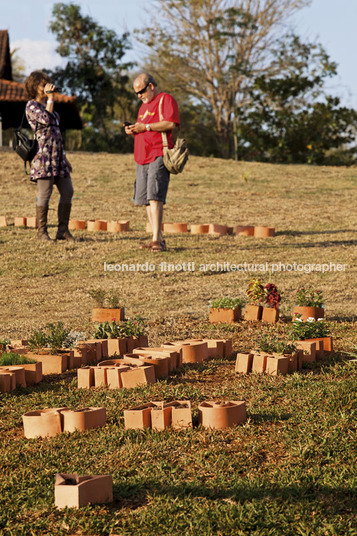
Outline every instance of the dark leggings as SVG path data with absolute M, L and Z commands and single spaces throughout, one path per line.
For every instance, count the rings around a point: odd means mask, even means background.
M 73 195 L 73 189 L 72 182 L 70 176 L 65 177 L 53 177 L 49 179 L 38 179 L 37 184 L 38 191 L 37 202 L 37 206 L 48 206 L 51 196 L 54 184 L 56 185 L 60 195 L 59 204 L 71 204 L 72 199 Z

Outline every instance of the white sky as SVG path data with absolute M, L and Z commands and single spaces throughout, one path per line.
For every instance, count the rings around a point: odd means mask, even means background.
M 343 104 L 357 108 L 357 74 L 354 55 L 357 48 L 357 33 L 356 29 L 357 11 L 357 0 L 312 0 L 311 6 L 300 11 L 294 19 L 294 23 L 300 35 L 307 40 L 317 40 L 322 43 L 330 56 L 338 65 L 338 76 L 329 82 L 329 93 L 341 97 Z M 9 29 L 11 49 L 18 48 L 18 54 L 25 63 L 27 74 L 35 69 L 50 68 L 60 64 L 62 60 L 55 52 L 56 44 L 52 35 L 47 30 L 55 0 L 0 0 L 1 7 L 0 29 Z M 120 34 L 127 29 L 131 33 L 134 28 L 145 27 L 149 22 L 146 10 L 150 5 L 150 0 L 73 0 L 80 5 L 83 13 L 91 16 L 100 24 L 114 30 Z M 130 60 L 137 59 L 138 50 L 135 46 L 135 36 L 131 36 L 134 50 L 130 52 Z

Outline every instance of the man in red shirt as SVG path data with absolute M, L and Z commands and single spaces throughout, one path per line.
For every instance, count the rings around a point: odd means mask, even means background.
M 144 244 L 140 247 L 149 248 L 153 252 L 166 251 L 166 244 L 162 236 L 161 225 L 162 227 L 163 206 L 166 202 L 166 198 L 170 176 L 163 162 L 163 146 L 162 133 L 167 132 L 168 149 L 174 147 L 172 132 L 173 128 L 180 125 L 180 120 L 177 102 L 171 95 L 159 91 L 155 80 L 149 73 L 142 73 L 134 80 L 133 87 L 136 94 L 142 103 L 138 113 L 137 121 L 134 125 L 126 126 L 124 131 L 129 135 L 134 135 L 134 157 L 136 164 L 136 179 L 134 187 L 134 199 L 135 205 L 146 205 L 148 219 L 151 226 L 153 235 L 152 240 L 149 244 Z

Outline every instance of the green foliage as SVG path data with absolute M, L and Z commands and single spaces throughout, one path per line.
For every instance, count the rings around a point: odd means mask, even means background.
M 325 79 L 336 74 L 336 64 L 331 61 L 321 45 L 305 44 L 296 36 L 292 35 L 279 41 L 275 54 L 273 69 L 256 77 L 249 91 L 251 100 L 238 111 L 238 142 L 240 159 L 273 162 L 323 164 L 331 163 L 349 165 L 355 162 L 357 151 L 349 145 L 355 140 L 357 123 L 357 111 L 340 106 L 339 98 L 324 95 L 323 86 Z
M 95 328 L 93 336 L 97 339 L 109 339 L 126 337 L 133 336 L 137 337 L 146 333 L 146 328 L 145 323 L 142 317 L 138 315 L 132 319 L 128 319 L 124 321 L 119 323 L 115 321 L 109 322 L 105 322 L 98 324 Z
M 289 354 L 293 353 L 297 349 L 294 343 L 290 342 L 286 339 L 281 339 L 278 332 L 273 330 L 260 334 L 255 340 L 258 349 L 262 352 L 282 354 Z
M 2 339 L 0 339 L 0 351 L 3 350 L 5 350 L 7 345 L 10 343 L 10 340 Z
M 72 348 L 80 340 L 84 340 L 84 333 L 78 332 L 74 332 L 64 326 L 63 322 L 58 321 L 57 323 L 49 323 L 43 328 L 33 331 L 29 339 L 29 348 L 33 351 L 37 351 L 41 349 L 49 348 L 51 353 L 54 354 L 60 350 L 66 348 Z
M 128 137 L 123 132 L 121 122 L 118 124 L 114 121 L 115 109 L 119 102 L 123 110 L 130 108 L 133 98 L 132 92 L 127 89 L 129 80 L 126 72 L 133 64 L 123 62 L 123 57 L 129 48 L 128 33 L 118 37 L 114 31 L 101 26 L 89 16 L 85 16 L 81 12 L 80 6 L 74 3 L 57 3 L 53 5 L 52 18 L 48 27 L 54 35 L 58 43 L 57 51 L 59 55 L 67 60 L 65 68 L 59 67 L 49 73 L 53 80 L 66 91 L 77 96 L 78 101 L 86 128 L 83 133 L 83 145 L 90 150 L 114 150 L 118 152 L 128 147 Z
M 3 352 L 0 357 L 0 366 L 9 366 L 25 364 L 32 364 L 36 363 L 36 361 L 30 358 L 29 358 L 22 354 L 18 354 L 13 352 Z
M 120 303 L 119 293 L 113 290 L 108 292 L 102 289 L 92 289 L 88 291 L 89 296 L 94 300 L 97 307 L 104 308 L 110 308 L 115 309 L 123 307 Z
M 313 318 L 309 318 L 305 323 L 301 319 L 301 315 L 296 315 L 296 318 L 293 320 L 292 325 L 290 332 L 290 338 L 295 341 L 298 340 L 302 340 L 314 338 L 319 338 L 328 336 L 330 331 L 327 322 L 323 319 L 316 320 Z
M 296 298 L 296 304 L 299 306 L 317 307 L 321 307 L 324 305 L 324 301 L 323 294 L 322 290 L 308 289 L 304 287 L 298 290 Z
M 265 294 L 263 285 L 259 279 L 255 278 L 250 281 L 246 292 L 249 300 L 249 303 L 255 305 L 259 305 L 264 299 Z
M 213 308 L 234 309 L 237 307 L 241 307 L 245 304 L 245 300 L 244 299 L 239 297 L 235 298 L 229 297 L 223 297 L 225 298 L 220 298 L 212 299 L 209 304 L 210 308 Z
M 281 300 L 281 296 L 275 284 L 271 283 L 268 283 L 264 288 L 265 300 L 265 304 L 269 307 L 275 308 L 277 309 Z

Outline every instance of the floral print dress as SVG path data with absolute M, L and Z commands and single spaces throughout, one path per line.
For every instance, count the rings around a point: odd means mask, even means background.
M 63 148 L 63 141 L 59 125 L 59 115 L 55 112 L 52 113 L 48 112 L 43 104 L 34 100 L 30 100 L 26 106 L 26 116 L 38 142 L 38 150 L 34 158 L 31 163 L 30 180 L 35 182 L 39 179 L 49 179 L 53 177 L 65 177 L 70 176 L 70 172 Z

